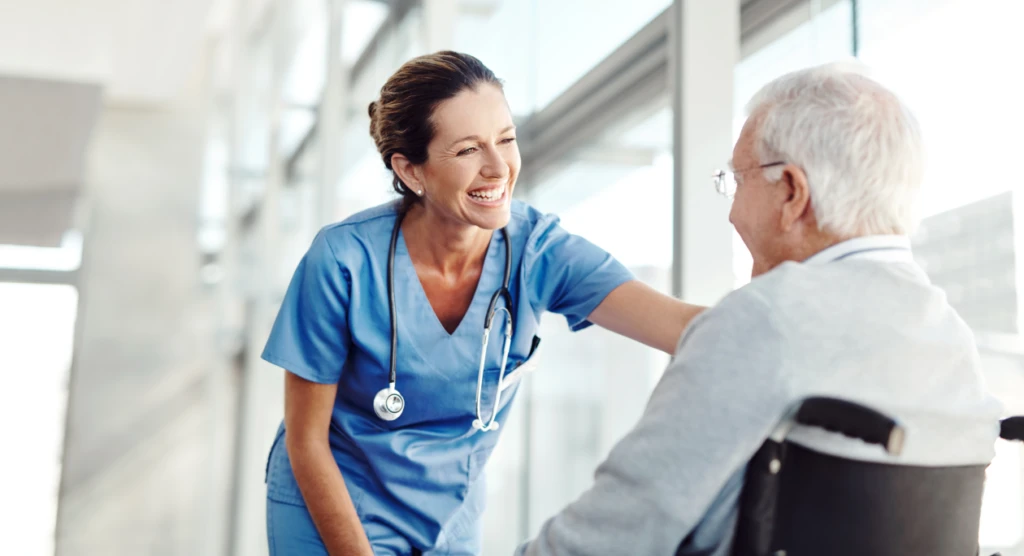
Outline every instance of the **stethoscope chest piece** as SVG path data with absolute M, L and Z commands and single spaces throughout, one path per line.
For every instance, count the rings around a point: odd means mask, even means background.
M 403 397 L 392 384 L 378 392 L 374 398 L 373 407 L 376 414 L 380 419 L 387 421 L 394 421 L 400 417 L 405 407 L 405 401 Z

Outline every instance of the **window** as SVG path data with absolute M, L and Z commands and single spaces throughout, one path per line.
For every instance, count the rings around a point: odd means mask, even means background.
M 5 495 L 0 509 L 0 521 L 18 526 L 5 528 L 5 546 L 10 553 L 28 556 L 48 556 L 54 554 L 54 541 L 66 408 L 68 375 L 71 363 L 77 304 L 77 291 L 73 286 L 9 283 L 0 283 L 0 335 L 4 347 L 0 351 L 0 369 L 4 369 L 5 385 L 0 391 L 0 424 L 6 444 L 18 447 L 0 461 L 0 491 Z
M 463 2 L 456 32 L 456 48 L 477 56 L 506 82 L 506 93 L 515 115 L 527 115 L 546 106 L 643 27 L 671 5 L 671 0 L 632 0 L 626 10 L 618 0 L 573 0 L 547 1 L 500 0 L 492 2 Z
M 849 0 L 844 0 L 833 4 L 819 11 L 814 1 L 781 19 L 748 41 L 755 44 L 767 40 L 767 44 L 746 56 L 736 67 L 734 104 L 735 110 L 733 137 L 738 139 L 747 116 L 746 112 L 747 102 L 768 82 L 788 72 L 819 64 L 850 58 L 852 53 L 852 9 Z M 752 260 L 748 251 L 739 236 L 733 233 L 733 265 L 736 288 L 746 284 L 750 279 Z
M 922 231 L 915 239 L 929 272 L 975 331 L 983 356 L 983 368 L 991 390 L 1014 413 L 1024 413 L 1024 354 L 1021 330 L 1022 257 L 1024 220 L 1020 200 L 1024 179 L 1020 172 L 991 170 L 1016 159 L 1023 144 L 1018 131 L 1024 127 L 1024 85 L 1019 72 L 1007 69 L 1019 67 L 1024 38 L 1016 25 L 1024 16 L 1024 4 L 1010 0 L 861 0 L 862 58 L 874 70 L 874 77 L 898 93 L 912 107 L 921 124 L 927 151 L 927 167 L 921 198 Z M 1024 555 L 1024 458 L 1021 446 L 999 442 L 996 458 L 988 470 L 981 528 L 982 553 L 1000 552 L 1005 556 Z

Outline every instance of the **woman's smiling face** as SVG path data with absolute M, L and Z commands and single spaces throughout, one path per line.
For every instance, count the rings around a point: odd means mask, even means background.
M 510 202 L 521 164 L 512 117 L 503 93 L 498 87 L 486 83 L 464 90 L 436 107 L 431 118 L 435 134 L 427 149 L 427 161 L 417 168 L 423 191 L 422 198 L 427 208 L 450 220 L 490 230 L 498 229 L 506 225 L 510 216 Z

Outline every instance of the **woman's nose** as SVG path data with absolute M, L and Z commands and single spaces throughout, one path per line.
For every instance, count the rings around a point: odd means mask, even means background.
M 507 178 L 510 172 L 510 168 L 509 163 L 499 150 L 495 148 L 488 148 L 486 154 L 486 159 L 484 165 L 481 170 L 481 175 L 487 178 L 494 179 L 503 179 Z

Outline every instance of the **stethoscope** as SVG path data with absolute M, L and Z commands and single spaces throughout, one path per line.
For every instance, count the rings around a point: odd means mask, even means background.
M 512 263 L 511 246 L 506 228 L 500 229 L 506 247 L 503 285 L 492 295 L 486 316 L 478 374 L 475 405 L 476 417 L 472 424 L 474 429 L 486 431 L 498 430 L 499 423 L 495 422 L 498 411 L 514 326 L 513 307 L 509 288 Z M 390 365 L 389 386 L 379 391 L 374 398 L 373 407 L 376 414 L 381 420 L 392 421 L 400 417 L 405 407 L 404 397 L 396 388 L 397 316 L 394 286 L 394 264 L 397 241 L 404 212 L 399 211 L 391 236 L 387 265 L 388 294 L 391 326 Z M 499 311 L 505 312 L 505 334 L 501 364 L 493 410 L 489 420 L 484 422 L 481 404 L 484 370 L 490 332 L 495 315 Z M 498 299 L 504 299 L 505 307 L 497 307 Z

